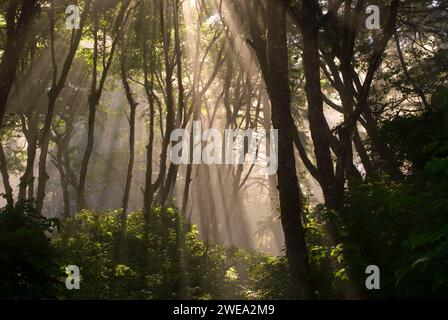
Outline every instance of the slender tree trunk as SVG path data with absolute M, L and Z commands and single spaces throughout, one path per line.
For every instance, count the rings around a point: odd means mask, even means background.
M 308 104 L 308 115 L 312 139 L 313 141 L 317 167 L 319 171 L 320 181 L 327 206 L 334 209 L 340 207 L 343 194 L 336 192 L 336 188 L 334 182 L 335 175 L 331 153 L 330 134 L 328 126 L 323 110 L 323 101 L 321 89 L 320 66 L 317 22 L 317 3 L 313 1 L 302 1 L 302 13 L 305 19 L 301 27 L 303 38 L 303 64 L 306 82 L 305 88 Z
M 188 217 L 190 216 L 188 212 L 188 208 L 187 208 L 190 192 L 190 188 L 192 180 L 193 165 L 192 162 L 194 146 L 193 129 L 193 124 L 191 129 L 190 136 L 190 142 L 189 149 L 190 161 L 187 166 L 187 169 L 185 179 L 185 183 L 183 193 L 181 210 L 184 215 Z M 195 122 L 198 117 L 199 116 L 194 116 L 194 120 Z
M 37 212 L 41 213 L 45 196 L 45 188 L 49 177 L 46 171 L 46 165 L 53 117 L 57 99 L 64 87 L 69 73 L 82 35 L 83 29 L 87 19 L 87 15 L 90 8 L 91 0 L 87 0 L 85 3 L 85 7 L 81 17 L 80 28 L 72 34 L 69 51 L 63 65 L 59 78 L 57 78 L 58 74 L 57 66 L 55 57 L 54 42 L 54 19 L 53 6 L 51 9 L 50 23 L 51 47 L 51 52 L 53 68 L 53 75 L 52 86 L 48 94 L 49 101 L 48 103 L 47 112 L 43 128 L 39 139 L 40 153 L 39 157 L 38 182 L 35 204 Z
M 168 15 L 170 6 L 169 8 L 168 1 L 160 3 L 160 13 L 161 33 L 163 48 L 163 52 L 165 71 L 166 111 L 166 122 L 164 138 L 162 145 L 160 160 L 160 170 L 159 175 L 154 187 L 154 192 L 157 188 L 159 192 L 158 202 L 160 205 L 166 193 L 165 189 L 167 182 L 166 178 L 167 168 L 168 149 L 170 144 L 170 136 L 175 127 L 174 95 L 173 81 L 174 65 L 174 59 L 170 56 L 170 52 L 172 39 L 172 26 Z
M 130 108 L 129 123 L 129 156 L 125 187 L 122 206 L 124 213 L 124 218 L 126 217 L 131 187 L 132 185 L 133 171 L 135 156 L 135 129 L 136 111 L 138 104 L 136 103 L 132 93 L 130 85 L 129 85 L 126 67 L 126 53 L 127 45 L 126 41 L 125 36 L 122 36 L 121 46 L 120 69 L 122 83 L 125 90 L 126 97 Z
M 78 195 L 77 212 L 87 208 L 86 201 L 86 183 L 89 163 L 93 152 L 95 141 L 95 127 L 97 106 L 100 102 L 108 72 L 111 66 L 119 38 L 122 31 L 123 25 L 129 16 L 126 12 L 130 4 L 130 0 L 122 1 L 119 13 L 115 21 L 113 30 L 114 36 L 108 57 L 106 58 L 107 53 L 104 49 L 103 56 L 104 65 L 99 80 L 97 79 L 98 73 L 97 69 L 99 60 L 98 47 L 99 19 L 98 12 L 94 10 L 94 28 L 93 32 L 94 40 L 94 48 L 92 74 L 92 80 L 90 93 L 88 101 L 89 109 L 88 123 L 87 144 L 83 157 L 80 170 Z M 106 33 L 102 36 L 106 37 Z
M 427 99 L 425 94 L 421 87 L 412 77 L 408 70 L 404 56 L 401 47 L 399 35 L 398 31 L 395 31 L 394 36 L 396 46 L 398 55 L 403 72 L 405 76 L 408 81 L 412 86 L 414 90 L 419 96 L 426 110 L 430 110 L 430 106 Z
M 173 11 L 174 19 L 174 47 L 176 58 L 177 79 L 178 89 L 177 115 L 176 119 L 175 128 L 180 128 L 183 123 L 183 116 L 185 108 L 185 95 L 183 81 L 182 58 L 182 54 L 180 42 L 179 27 L 179 13 L 178 9 L 181 4 L 178 0 L 174 0 L 173 3 L 174 13 Z M 171 162 L 168 172 L 166 184 L 161 198 L 161 205 L 165 205 L 172 193 L 176 183 L 179 167 L 179 166 L 172 163 Z
M 144 212 L 146 228 L 145 227 L 146 235 L 151 224 L 152 210 L 154 192 L 153 191 L 153 164 L 154 142 L 155 136 L 154 132 L 155 122 L 155 101 L 156 97 L 153 91 L 154 85 L 154 77 L 156 60 L 154 50 L 148 53 L 148 47 L 154 48 L 157 36 L 156 27 L 156 19 L 152 18 L 152 37 L 149 39 L 146 24 L 142 25 L 142 41 L 143 63 L 144 85 L 146 95 L 149 107 L 149 126 L 148 143 L 146 147 L 146 165 L 144 195 Z M 143 14 L 142 21 L 144 22 L 148 21 L 149 17 L 155 17 L 157 10 L 155 3 L 153 3 L 153 13 L 148 12 L 151 7 L 144 6 L 142 13 Z M 150 39 L 150 43 L 148 46 L 148 41 Z
M 45 196 L 45 192 L 46 182 L 48 181 L 49 177 L 46 170 L 47 164 L 47 158 L 49 146 L 51 128 L 57 96 L 54 92 L 50 92 L 49 97 L 49 102 L 46 116 L 44 125 L 39 143 L 40 147 L 40 151 L 38 169 L 39 174 L 38 177 L 38 182 L 36 198 L 36 208 L 37 212 L 42 212 L 43 204 Z
M 193 116 L 193 122 L 200 120 L 200 107 L 198 101 L 198 79 L 200 75 L 199 66 L 200 42 L 200 38 L 201 20 L 202 12 L 199 12 L 199 16 L 197 20 L 195 39 L 195 48 L 193 68 L 192 100 Z M 193 152 L 194 146 L 193 127 L 193 123 L 191 127 L 190 138 L 190 143 L 189 158 L 190 160 L 187 166 L 186 172 L 185 183 L 183 192 L 181 212 L 186 216 L 189 217 L 188 209 L 187 207 L 190 193 L 190 189 L 192 180 L 193 164 Z
M 19 201 L 24 201 L 27 197 L 27 188 L 28 190 L 28 196 L 33 194 L 32 187 L 34 179 L 33 173 L 34 171 L 34 163 L 36 155 L 37 147 L 37 138 L 31 138 L 31 140 L 28 140 L 27 153 L 27 162 L 25 171 L 23 175 L 20 180 L 19 191 L 19 195 L 18 197 Z M 32 200 L 33 196 L 27 198 Z
M 353 139 L 357 152 L 360 157 L 362 163 L 367 177 L 374 175 L 376 170 L 367 152 L 363 142 L 360 135 L 359 130 L 356 128 Z
M 31 116 L 28 121 L 28 128 L 26 128 L 26 121 L 25 117 L 22 117 L 23 125 L 27 142 L 27 158 L 25 171 L 23 175 L 20 179 L 18 199 L 20 201 L 24 201 L 28 198 L 29 200 L 33 199 L 34 195 L 34 165 L 36 156 L 38 137 L 38 130 L 35 117 Z M 27 188 L 28 190 L 28 196 L 27 193 Z
M 99 21 L 98 12 L 94 10 L 94 28 L 93 32 L 94 44 L 92 62 L 93 63 L 92 70 L 92 78 L 90 92 L 88 100 L 88 107 L 89 113 L 88 112 L 87 136 L 87 143 L 81 163 L 78 187 L 78 193 L 77 210 L 78 212 L 86 208 L 86 201 L 85 196 L 86 182 L 89 162 L 93 151 L 94 145 L 95 124 L 96 114 L 96 107 L 99 102 L 101 93 L 98 94 L 97 88 L 98 66 L 99 55 L 98 45 Z
M 86 208 L 86 196 L 85 196 L 88 167 L 92 153 L 93 153 L 95 139 L 94 138 L 95 131 L 96 111 L 97 104 L 96 99 L 92 98 L 89 102 L 88 130 L 87 137 L 87 145 L 83 157 L 81 164 L 80 175 L 79 181 L 78 202 L 77 211 L 80 211 Z
M 65 220 L 66 219 L 70 218 L 71 213 L 70 210 L 70 196 L 68 187 L 69 185 L 68 178 L 66 173 L 64 169 L 63 151 L 61 147 L 61 143 L 58 143 L 58 147 L 56 156 L 53 163 L 57 169 L 59 173 L 60 177 L 60 181 L 63 198 L 64 212 L 63 216 Z

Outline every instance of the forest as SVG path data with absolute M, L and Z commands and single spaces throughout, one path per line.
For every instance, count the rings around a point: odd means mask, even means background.
M 0 0 L 0 299 L 116 300 L 367 300 L 448 298 L 448 0 Z

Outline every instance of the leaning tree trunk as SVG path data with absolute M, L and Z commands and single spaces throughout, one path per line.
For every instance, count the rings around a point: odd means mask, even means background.
M 42 212 L 43 204 L 45 197 L 45 192 L 46 184 L 49 178 L 46 169 L 46 165 L 53 117 L 57 99 L 64 87 L 69 73 L 82 35 L 83 29 L 87 19 L 87 15 L 89 11 L 91 0 L 86 0 L 84 11 L 81 17 L 80 27 L 73 35 L 70 44 L 69 51 L 65 60 L 60 74 L 58 79 L 57 67 L 55 58 L 54 39 L 54 23 L 53 8 L 52 8 L 50 20 L 51 49 L 51 53 L 53 66 L 53 77 L 51 89 L 49 91 L 48 96 L 49 100 L 48 104 L 46 117 L 39 141 L 40 150 L 38 174 L 38 183 L 35 204 L 37 212 Z
M 129 122 L 129 156 L 125 187 L 122 206 L 125 219 L 128 207 L 133 175 L 134 162 L 135 158 L 135 130 L 136 110 L 138 105 L 135 100 L 129 84 L 126 66 L 126 53 L 127 45 L 125 36 L 122 36 L 121 49 L 120 66 L 120 70 L 122 82 L 130 109 Z
M 313 142 L 316 161 L 319 172 L 320 181 L 326 203 L 329 207 L 334 209 L 340 206 L 338 202 L 343 200 L 336 194 L 334 182 L 334 169 L 331 155 L 330 140 L 328 126 L 323 110 L 323 99 L 321 89 L 319 48 L 318 39 L 316 8 L 317 4 L 312 1 L 302 1 L 302 10 L 305 20 L 302 25 L 303 43 L 303 63 L 306 82 L 305 88 L 308 104 L 308 110 L 310 129 Z
M 38 13 L 37 0 L 31 0 L 23 1 L 20 14 L 17 14 L 18 6 L 18 1 L 11 0 L 8 4 L 5 17 L 6 27 L 6 34 L 7 38 L 0 66 L 0 127 L 2 126 L 3 120 L 5 114 L 8 97 L 16 77 L 16 71 L 20 61 L 21 54 L 24 49 L 27 37 L 34 17 Z

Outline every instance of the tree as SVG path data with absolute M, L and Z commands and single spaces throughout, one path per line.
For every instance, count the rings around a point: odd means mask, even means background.
M 85 7 L 80 22 L 80 28 L 72 32 L 69 49 L 60 73 L 58 71 L 55 53 L 55 41 L 54 37 L 55 19 L 53 2 L 51 2 L 50 17 L 50 29 L 51 51 L 53 74 L 51 87 L 48 92 L 48 105 L 44 125 L 41 131 L 39 141 L 40 150 L 38 174 L 38 183 L 35 204 L 37 212 L 41 212 L 44 204 L 46 183 L 49 178 L 46 171 L 48 150 L 51 134 L 52 123 L 58 97 L 63 90 L 75 56 L 82 35 L 83 29 L 87 19 L 91 3 L 91 0 L 86 0 L 84 4 Z
M 302 224 L 303 214 L 303 207 L 302 196 L 296 172 L 296 162 L 294 152 L 293 132 L 295 128 L 291 112 L 291 99 L 289 81 L 286 18 L 286 8 L 278 1 L 267 1 L 263 3 L 257 2 L 247 2 L 243 5 L 245 10 L 239 10 L 248 15 L 250 33 L 251 37 L 250 42 L 258 59 L 267 88 L 271 105 L 272 121 L 273 128 L 278 130 L 278 165 L 277 180 L 280 203 L 280 211 L 283 230 L 285 237 L 286 253 L 296 298 L 303 299 L 312 298 L 313 292 L 309 277 L 309 268 L 304 229 Z
M 126 63 L 127 59 L 126 54 L 127 48 L 127 39 L 123 32 L 121 36 L 120 68 L 120 72 L 123 86 L 125 90 L 127 100 L 129 105 L 130 111 L 129 117 L 128 119 L 130 128 L 129 139 L 129 158 L 126 179 L 125 189 L 123 199 L 123 209 L 125 215 L 128 208 L 129 196 L 131 188 L 135 157 L 135 128 L 136 112 L 138 105 L 133 95 L 128 79 L 127 68 Z
M 34 17 L 39 13 L 39 5 L 37 0 L 23 1 L 13 0 L 9 0 L 5 5 L 6 35 L 7 39 L 0 65 L 0 127 L 2 126 L 9 94 L 12 86 L 16 77 L 16 73 L 22 53 L 24 49 L 28 34 L 32 25 Z
M 91 89 L 88 101 L 89 108 L 87 138 L 87 143 L 82 160 L 79 178 L 79 184 L 77 210 L 80 211 L 86 207 L 86 183 L 88 167 L 94 146 L 95 134 L 95 128 L 96 110 L 101 98 L 109 70 L 111 66 L 121 33 L 125 22 L 129 16 L 130 11 L 128 11 L 131 1 L 129 0 L 122 0 L 119 11 L 112 28 L 113 38 L 109 53 L 106 44 L 107 30 L 103 30 L 102 35 L 102 42 L 100 45 L 100 20 L 101 10 L 106 9 L 102 7 L 101 2 L 95 2 L 93 9 L 93 27 L 92 31 L 94 42 L 92 61 L 92 74 Z M 100 58 L 102 62 L 102 68 L 100 72 L 98 70 L 100 66 Z

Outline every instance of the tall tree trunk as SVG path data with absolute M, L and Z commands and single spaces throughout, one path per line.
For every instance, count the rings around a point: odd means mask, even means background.
M 154 142 L 155 136 L 154 132 L 155 122 L 155 101 L 156 97 L 153 91 L 154 85 L 154 77 L 156 60 L 154 50 L 151 51 L 150 59 L 149 56 L 148 47 L 154 48 L 157 36 L 156 27 L 156 19 L 152 18 L 152 36 L 150 40 L 149 38 L 145 22 L 148 21 L 149 17 L 156 15 L 157 9 L 154 2 L 152 6 L 153 12 L 149 14 L 150 5 L 144 7 L 142 11 L 142 41 L 143 63 L 144 85 L 146 95 L 149 107 L 149 126 L 148 143 L 146 147 L 146 161 L 145 184 L 143 192 L 144 197 L 143 202 L 145 221 L 146 226 L 145 231 L 148 231 L 149 227 L 151 224 L 151 216 L 153 201 L 153 160 Z M 147 42 L 151 40 L 149 46 Z
M 92 77 L 91 89 L 88 101 L 89 109 L 87 140 L 87 145 L 83 157 L 80 171 L 78 196 L 77 211 L 80 211 L 86 208 L 86 197 L 85 193 L 86 189 L 86 183 L 89 163 L 93 152 L 95 140 L 95 127 L 97 106 L 100 102 L 108 72 L 111 66 L 123 25 L 129 16 L 126 12 L 130 4 L 130 0 L 122 1 L 122 3 L 114 24 L 113 32 L 114 36 L 108 57 L 106 58 L 107 53 L 105 49 L 103 52 L 103 61 L 106 61 L 100 75 L 99 82 L 97 78 L 98 74 L 98 62 L 99 57 L 98 50 L 99 16 L 97 11 L 94 11 L 94 28 L 93 32 L 94 42 L 94 47 Z M 102 36 L 106 37 L 106 33 Z
M 128 81 L 128 78 L 126 66 L 126 53 L 127 45 L 125 36 L 122 35 L 121 47 L 120 68 L 121 78 L 123 86 L 125 90 L 126 97 L 130 108 L 129 123 L 129 156 L 125 187 L 122 206 L 123 209 L 124 219 L 126 216 L 131 188 L 132 184 L 133 172 L 135 156 L 135 129 L 136 111 L 138 104 L 136 103 Z
M 82 159 L 80 173 L 78 188 L 78 195 L 77 210 L 78 212 L 86 208 L 86 198 L 85 193 L 88 167 L 92 153 L 93 153 L 94 145 L 95 122 L 96 118 L 96 109 L 97 103 L 95 98 L 90 98 L 89 101 L 88 129 L 87 136 L 87 145 Z
M 40 150 L 38 170 L 38 183 L 35 204 L 37 212 L 42 212 L 43 204 L 45 197 L 45 188 L 49 177 L 46 170 L 46 166 L 49 144 L 51 133 L 51 127 L 57 99 L 64 87 L 74 59 L 82 34 L 84 26 L 86 22 L 88 13 L 90 8 L 91 0 L 86 0 L 84 10 L 81 17 L 80 28 L 72 34 L 69 51 L 63 65 L 59 78 L 57 78 L 58 74 L 58 68 L 56 63 L 54 45 L 54 17 L 53 6 L 51 9 L 50 18 L 51 52 L 53 68 L 53 76 L 52 85 L 49 91 L 48 96 L 49 100 L 43 129 L 41 131 L 39 142 Z
M 164 62 L 165 70 L 166 114 L 166 121 L 164 138 L 162 142 L 162 147 L 160 159 L 160 168 L 159 175 L 153 187 L 153 191 L 159 190 L 158 198 L 158 202 L 160 205 L 164 197 L 167 180 L 166 181 L 167 166 L 168 150 L 170 143 L 170 136 L 175 127 L 174 95 L 173 81 L 174 67 L 174 60 L 170 55 L 170 51 L 172 43 L 172 25 L 168 15 L 170 7 L 167 0 L 160 3 L 160 20 Z
M 85 193 L 87 174 L 89 162 L 94 148 L 94 134 L 95 130 L 96 108 L 98 102 L 99 104 L 100 97 L 98 97 L 97 84 L 98 65 L 99 53 L 98 45 L 99 21 L 98 13 L 95 8 L 94 14 L 93 18 L 94 22 L 93 36 L 94 40 L 92 63 L 92 76 L 90 92 L 88 99 L 88 110 L 87 141 L 86 149 L 85 149 L 81 163 L 78 187 L 78 193 L 77 210 L 78 212 L 86 208 L 86 204 Z M 105 56 L 106 52 L 103 53 Z
M 319 181 L 321 184 L 326 204 L 331 208 L 335 209 L 341 206 L 342 194 L 336 193 L 334 182 L 335 174 L 331 155 L 330 140 L 330 134 L 327 122 L 323 110 L 323 99 L 321 90 L 320 67 L 318 36 L 318 23 L 317 8 L 318 4 L 314 1 L 302 1 L 302 12 L 304 20 L 301 25 L 301 29 L 303 37 L 303 64 L 306 84 L 305 88 L 308 104 L 308 115 L 315 156 L 320 178 Z
M 176 57 L 176 61 L 178 92 L 177 113 L 175 125 L 175 128 L 181 128 L 183 121 L 183 116 L 185 108 L 185 91 L 183 83 L 182 56 L 179 31 L 180 28 L 179 23 L 179 8 L 180 4 L 179 0 L 174 0 L 173 3 L 174 29 L 174 48 Z M 171 162 L 168 172 L 166 183 L 161 199 L 161 206 L 165 205 L 169 198 L 172 193 L 176 183 L 179 167 L 179 166 L 172 163 Z
M 270 97 L 273 127 L 278 130 L 278 187 L 280 200 L 281 220 L 285 237 L 286 251 L 295 294 L 297 299 L 310 299 L 313 295 L 309 275 L 309 267 L 304 228 L 301 220 L 303 215 L 301 193 L 296 171 L 293 135 L 294 125 L 290 107 L 291 101 L 289 82 L 288 57 L 286 19 L 286 9 L 277 1 L 268 0 L 266 9 L 267 15 L 267 48 L 268 68 L 266 76 L 268 93 Z

